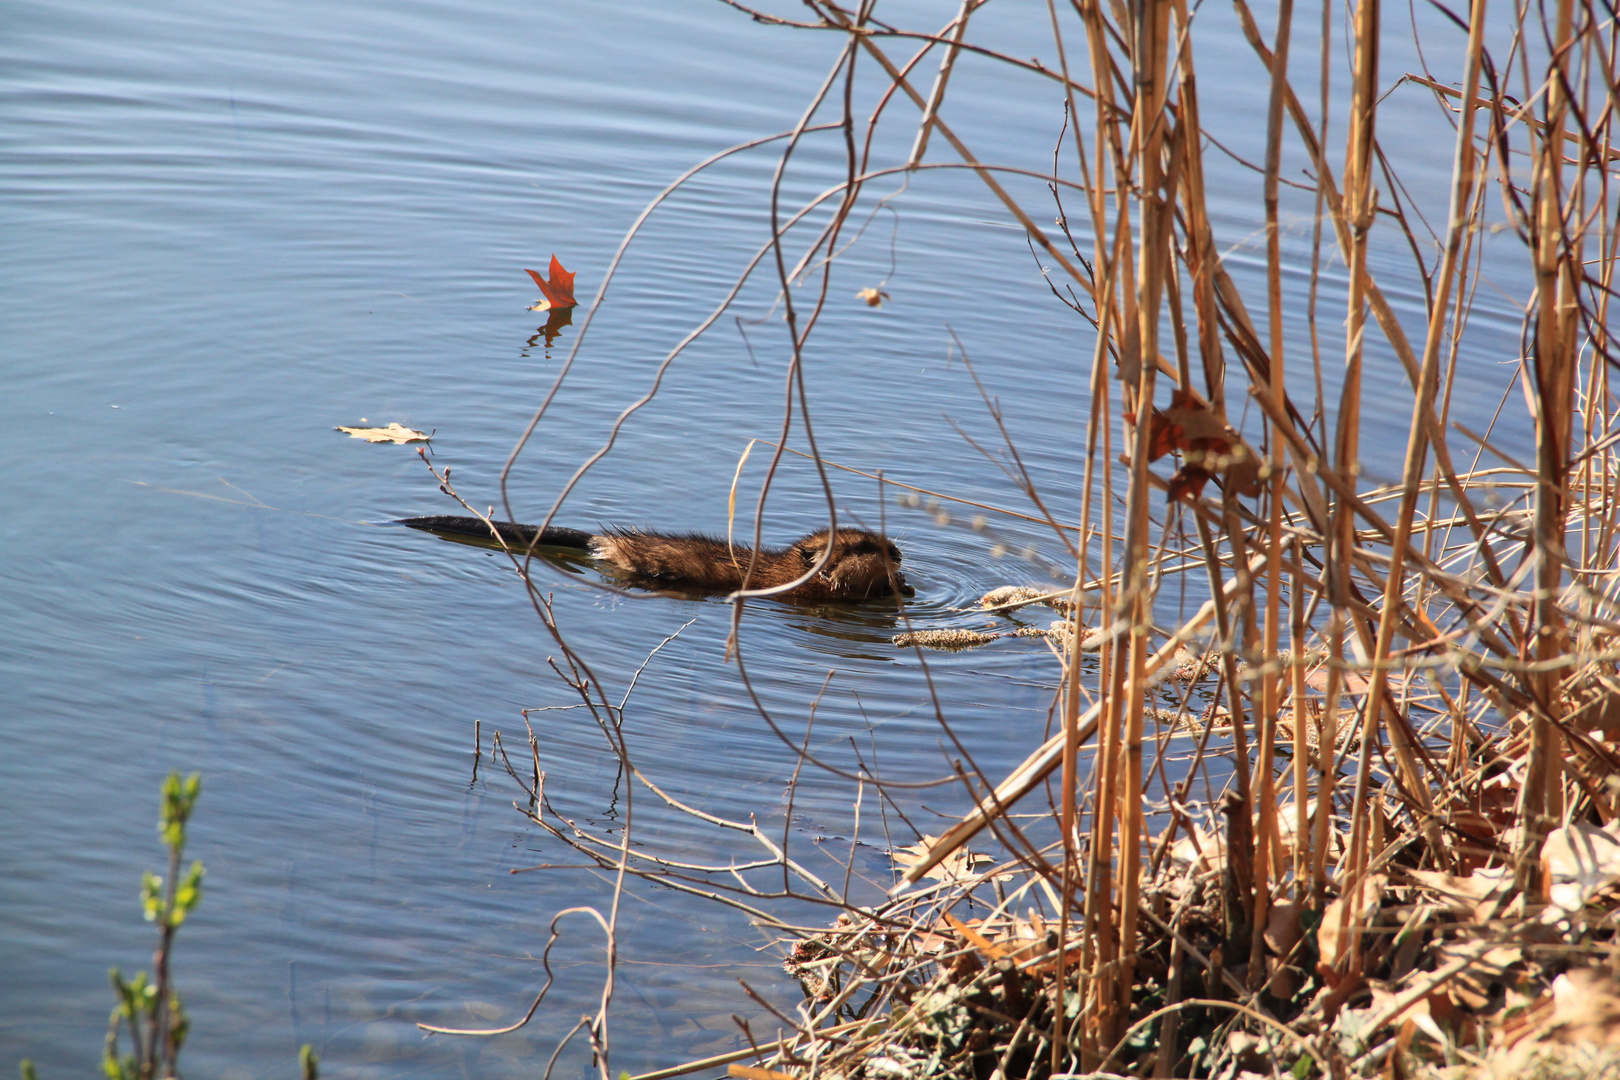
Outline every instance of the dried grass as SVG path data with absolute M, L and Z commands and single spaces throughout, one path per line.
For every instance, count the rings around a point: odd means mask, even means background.
M 1289 59 L 1292 0 L 1281 0 L 1269 45 L 1244 0 L 1234 2 L 1269 93 L 1264 188 L 1265 290 L 1245 298 L 1221 262 L 1208 207 L 1189 8 L 1184 0 L 1052 4 L 1054 69 L 975 45 L 972 0 L 941 28 L 906 29 L 818 0 L 801 21 L 733 4 L 762 22 L 844 35 L 844 52 L 786 143 L 830 129 L 847 147 L 848 179 L 807 207 L 783 213 L 750 269 L 774 265 L 794 353 L 788 381 L 804 422 L 802 347 L 821 313 L 844 229 L 871 180 L 949 156 L 1022 226 L 1093 343 L 1080 520 L 1059 521 L 1042 500 L 993 404 L 1014 485 L 1076 559 L 1069 590 L 999 589 L 983 601 L 998 612 L 1071 597 L 1054 626 L 1058 732 L 1001 782 L 963 772 L 980 804 L 912 858 L 888 902 L 862 906 L 800 864 L 755 822 L 716 817 L 663 791 L 623 749 L 616 704 L 559 634 L 560 668 L 644 792 L 755 847 L 751 861 L 686 862 L 556 815 L 538 768 L 499 758 L 527 790 L 530 820 L 602 867 L 739 908 L 792 941 L 785 964 L 806 995 L 784 1038 L 735 1055 L 737 1075 L 903 1080 L 927 1077 L 1406 1075 L 1419 1068 L 1555 1076 L 1614 1068 L 1610 1052 L 1564 1045 L 1620 1040 L 1620 867 L 1603 852 L 1620 842 L 1620 506 L 1608 318 L 1620 237 L 1616 164 L 1620 55 L 1611 12 L 1591 0 L 1517 9 L 1514 41 L 1488 41 L 1486 0 L 1471 0 L 1458 90 L 1413 76 L 1436 91 L 1456 130 L 1448 217 L 1430 243 L 1420 238 L 1377 134 L 1385 18 L 1378 0 L 1357 0 L 1344 43 L 1323 8 L 1317 114 L 1304 106 Z M 1073 157 L 1050 177 L 1061 227 L 1042 229 L 1051 211 L 1021 204 L 949 126 L 951 72 L 969 57 L 1054 86 L 1066 99 Z M 1469 370 L 1469 315 L 1483 267 L 1483 232 L 1516 234 L 1528 278 L 1516 394 L 1526 402 L 1535 448 L 1505 447 L 1450 420 L 1452 393 Z M 1375 487 L 1360 475 L 1366 401 L 1365 372 L 1372 343 L 1407 375 L 1410 435 L 1399 483 Z M 1320 220 L 1310 261 L 1310 340 L 1288 337 L 1279 208 L 1285 154 L 1306 159 Z M 1409 248 L 1425 311 L 1421 340 L 1409 337 L 1373 267 L 1372 244 L 1395 237 Z M 871 133 L 908 100 L 920 111 L 910 160 L 873 165 Z M 1172 633 L 1155 628 L 1158 595 L 1176 574 L 1196 576 L 1210 601 Z M 955 649 L 1022 632 L 910 629 L 897 645 Z M 613 915 L 598 916 L 611 944 L 602 1012 L 584 1024 L 607 1080 Z M 789 925 L 772 904 L 806 899 L 837 913 L 819 926 Z M 1317 317 L 1330 260 L 1347 268 L 1344 310 Z M 905 792 L 867 772 L 842 779 L 898 808 Z M 856 106 L 858 63 L 886 73 L 881 94 Z M 1330 58 L 1350 55 L 1348 100 L 1334 100 Z M 1349 115 L 1343 155 L 1329 151 L 1328 115 Z M 1020 819 L 1014 804 L 1044 785 L 1048 809 Z M 1000 852 L 992 869 L 966 854 L 970 839 Z M 817 232 L 801 236 L 814 205 L 832 210 Z M 1195 710 L 1186 694 L 1201 679 L 1213 695 Z M 542 590 L 531 586 L 537 613 L 557 632 Z M 915 81 L 937 59 L 931 91 Z

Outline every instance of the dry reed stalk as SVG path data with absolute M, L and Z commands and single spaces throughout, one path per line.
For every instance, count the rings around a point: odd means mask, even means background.
M 1108 373 L 1119 326 L 1131 327 L 1130 289 L 1121 290 L 1118 283 L 1131 280 L 1121 258 L 1129 246 L 1129 204 L 1126 189 L 1116 167 L 1124 153 L 1119 124 L 1124 111 L 1115 101 L 1116 73 L 1106 43 L 1105 18 L 1099 0 L 1084 0 L 1075 7 L 1084 27 L 1095 95 L 1092 176 L 1089 203 L 1093 240 L 1094 308 L 1098 331 L 1093 350 L 1091 386 L 1097 407 L 1090 410 L 1082 528 L 1093 528 L 1092 515 L 1100 504 L 1103 566 L 1115 566 L 1113 510 L 1112 428 Z M 1111 830 L 1107 823 L 1116 804 L 1114 795 L 1117 723 L 1104 723 L 1084 878 L 1085 887 L 1080 929 L 1079 988 L 1085 1009 L 1080 1041 L 1083 1055 L 1094 1061 L 1101 1041 L 1098 1026 L 1099 1005 L 1113 997 L 1107 986 L 1096 983 L 1095 974 L 1111 970 Z M 1065 736 L 1062 779 L 1064 804 L 1072 807 L 1078 794 L 1077 752 L 1080 742 L 1090 735 L 1081 729 L 1087 721 L 1094 725 L 1109 700 L 1119 701 L 1110 694 L 1083 718 L 1077 714 L 1081 694 L 1079 665 L 1070 665 L 1065 686 Z M 1110 640 L 1098 657 L 1103 671 L 1113 671 L 1120 652 Z M 1101 600 L 1104 611 L 1118 612 L 1118 594 L 1109 588 Z M 1092 502 L 1094 469 L 1102 462 L 1099 503 Z M 1108 192 L 1114 193 L 1118 227 L 1110 230 Z M 1053 1038 L 1051 1052 L 1054 1062 L 1065 1039 Z M 1076 149 L 1083 167 L 1077 121 Z M 1078 573 L 1085 574 L 1083 555 Z
M 1111 1046 L 1121 1038 L 1130 1008 L 1141 884 L 1143 712 L 1153 613 L 1150 540 L 1152 487 L 1148 478 L 1153 453 L 1151 427 L 1160 356 L 1159 341 L 1160 306 L 1168 277 L 1176 273 L 1170 242 L 1171 223 L 1163 156 L 1166 130 L 1172 120 L 1167 109 L 1168 81 L 1171 75 L 1169 34 L 1171 6 L 1168 0 L 1138 0 L 1133 55 L 1136 97 L 1131 118 L 1132 148 L 1139 174 L 1141 198 L 1136 317 L 1140 374 L 1134 401 L 1127 399 L 1138 415 L 1131 452 L 1131 477 L 1126 510 L 1125 592 L 1117 611 L 1130 622 L 1129 647 L 1115 658 L 1125 662 L 1113 682 L 1125 690 L 1123 718 L 1123 756 L 1118 762 L 1120 875 L 1118 963 L 1106 973 L 1098 992 L 1100 1045 Z M 1054 1070 L 1061 1065 L 1054 1054 Z
M 930 870 L 959 849 L 997 818 L 1005 815 L 1016 802 L 1030 792 L 1061 763 L 1067 734 L 1062 732 L 1038 748 L 970 812 L 952 825 L 931 845 L 926 856 L 907 870 L 902 879 L 910 884 L 920 881 Z M 1144 665 L 1144 676 L 1152 676 L 1174 661 L 1181 649 L 1204 631 L 1217 611 L 1216 600 L 1208 601 L 1169 638 Z M 1086 739 L 1096 732 L 1103 710 L 1103 703 L 1094 703 L 1079 719 L 1080 740 Z M 1241 589 L 1242 579 L 1234 575 L 1222 591 L 1228 599 Z M 1251 568 L 1263 565 L 1265 554 L 1251 558 Z
M 1354 74 L 1344 178 L 1344 216 L 1352 239 L 1349 254 L 1349 304 L 1344 379 L 1339 404 L 1334 466 L 1342 477 L 1358 472 L 1362 369 L 1366 318 L 1367 240 L 1376 206 L 1372 178 L 1372 149 L 1381 20 L 1379 0 L 1358 0 L 1353 34 Z M 1330 709 L 1336 704 L 1339 689 L 1333 678 L 1345 660 L 1346 612 L 1350 609 L 1351 587 L 1349 580 L 1354 520 L 1349 506 L 1340 500 L 1334 507 L 1334 527 L 1326 559 L 1332 579 L 1332 621 L 1329 632 L 1330 670 L 1327 694 Z M 1347 890 L 1358 897 L 1368 861 L 1366 820 L 1374 741 L 1379 728 L 1380 706 L 1369 698 L 1361 714 L 1361 750 L 1351 818 Z M 1338 928 L 1339 940 L 1351 943 L 1347 961 L 1353 973 L 1358 970 L 1360 936 L 1349 933 L 1353 905 L 1346 905 Z
M 928 147 L 942 140 L 1047 256 L 1077 283 L 1093 351 L 1078 534 L 1072 628 L 1094 603 L 1100 628 L 1095 664 L 1060 648 L 1056 733 L 998 785 L 978 776 L 975 805 L 903 873 L 910 885 L 964 852 L 968 839 L 992 829 L 1047 915 L 1013 915 L 998 881 L 972 877 L 864 907 L 813 873 L 790 855 L 788 840 L 686 804 L 633 764 L 614 705 L 584 662 L 565 649 L 564 673 L 637 783 L 668 806 L 760 848 L 751 860 L 673 860 L 558 817 L 536 779 L 529 782 L 533 821 L 605 868 L 729 904 L 827 951 L 799 969 L 847 973 L 770 1068 L 898 1078 L 947 1037 L 936 1021 L 972 998 L 981 1034 L 1002 1072 L 1116 1068 L 1123 1039 L 1162 1018 L 1154 1075 L 1172 1074 L 1189 1027 L 1213 1038 L 1222 1009 L 1311 1041 L 1311 1055 L 1344 1063 L 1335 1018 L 1356 1009 L 1376 1028 L 1470 971 L 1491 948 L 1451 955 L 1444 928 L 1420 914 L 1439 888 L 1484 887 L 1510 865 L 1514 883 L 1474 899 L 1496 918 L 1551 895 L 1541 864 L 1555 829 L 1615 821 L 1620 723 L 1620 468 L 1608 321 L 1620 245 L 1616 199 L 1617 43 L 1590 0 L 1557 0 L 1543 19 L 1548 55 L 1541 75 L 1522 49 L 1494 67 L 1485 0 L 1470 0 L 1460 89 L 1410 77 L 1456 101 L 1452 178 L 1436 264 L 1428 266 L 1397 171 L 1378 143 L 1381 0 L 1357 0 L 1342 174 L 1327 152 L 1330 28 L 1324 6 L 1320 117 L 1310 118 L 1289 80 L 1293 2 L 1280 0 L 1269 46 L 1243 0 L 1234 8 L 1270 84 L 1261 183 L 1265 231 L 1264 334 L 1222 259 L 1209 215 L 1190 10 L 1184 0 L 1074 0 L 1071 14 L 1048 0 L 1058 71 L 984 50 L 968 31 L 988 17 L 970 0 L 938 31 L 912 34 L 875 22 L 869 3 L 852 10 L 813 0 L 814 28 L 847 34 L 844 52 L 788 143 L 807 137 L 821 101 L 836 102 L 847 170 L 827 199 L 834 219 L 792 260 L 782 251 L 808 212 L 779 215 L 770 243 L 794 339 L 792 411 L 804 422 L 802 344 L 824 309 L 836 238 L 870 178 L 875 133 L 891 101 L 918 109 L 905 168 L 925 169 Z M 947 122 L 956 67 L 989 60 L 1060 82 L 1091 236 L 1053 238 Z M 1485 273 L 1486 163 L 1491 159 L 1534 278 L 1520 378 L 1537 436 L 1533 463 L 1486 430 L 1468 467 L 1458 469 L 1447 437 L 1475 293 Z M 1315 312 L 1323 268 L 1313 249 L 1309 319 L 1315 400 L 1292 398 L 1306 345 L 1288 340 L 1282 217 L 1285 154 L 1298 151 L 1309 161 L 1320 216 L 1348 270 L 1341 374 L 1325 390 Z M 1399 483 L 1372 487 L 1361 480 L 1365 371 L 1386 344 L 1414 389 Z M 1207 626 L 1217 639 L 1216 679 L 1196 728 L 1185 693 L 1147 762 L 1148 718 L 1162 722 L 1155 677 Z M 1205 470 L 1219 492 L 1183 489 L 1155 474 L 1171 413 L 1220 435 L 1231 460 Z M 1419 258 L 1424 328 L 1415 348 L 1374 273 L 1379 238 L 1398 240 Z M 1197 776 L 1211 805 L 1230 781 L 1230 829 L 1187 868 L 1170 872 L 1176 845 L 1205 843 L 1188 800 Z M 1172 635 L 1154 629 L 1163 582 L 1201 569 L 1210 599 Z M 889 1036 L 827 1037 L 859 989 L 895 1019 Z M 835 904 L 847 922 L 821 935 L 771 919 L 771 901 Z M 888 78 L 861 141 L 853 103 L 855 56 L 870 56 Z M 1056 772 L 1051 824 L 1033 829 L 1010 808 Z M 997 892 L 993 917 L 973 926 L 945 910 L 977 888 Z M 1083 33 L 1091 88 L 1071 79 L 1063 26 Z M 869 788 L 898 810 L 900 793 L 865 772 L 852 777 L 857 815 Z M 1367 978 L 1412 979 L 1382 1007 L 1364 1007 Z M 790 291 L 816 272 L 820 296 L 797 323 Z M 1303 961 L 1305 911 L 1315 913 L 1322 967 Z M 1178 783 L 1165 767 L 1189 728 L 1198 736 Z M 1166 826 L 1144 864 L 1155 781 Z M 934 48 L 939 72 L 925 97 L 910 79 Z M 1230 754 L 1204 752 L 1221 717 L 1229 723 Z M 1068 539 L 1025 475 L 1022 493 Z M 1510 102 L 1501 84 L 1516 64 L 1525 92 Z M 910 59 L 890 59 L 889 41 L 920 41 Z M 1263 432 L 1263 456 L 1249 445 L 1238 421 Z M 1527 41 L 1538 14 L 1522 8 L 1516 30 Z M 1291 780 L 1279 776 L 1278 745 L 1292 750 Z M 1254 406 L 1249 422 L 1227 414 L 1240 399 Z M 1288 996 L 1314 979 L 1314 1004 Z M 1509 468 L 1481 468 L 1487 451 Z
M 1404 467 L 1402 503 L 1397 520 L 1374 654 L 1375 667 L 1367 694 L 1369 717 L 1382 706 L 1388 683 L 1388 662 L 1404 585 L 1403 563 L 1411 544 L 1412 530 L 1427 460 L 1428 418 L 1438 389 L 1440 355 L 1464 236 L 1471 230 L 1467 209 L 1472 204 L 1477 152 L 1474 140 L 1474 109 L 1464 107 L 1458 127 L 1446 240 L 1437 280 L 1431 293 L 1431 305 Z M 1433 817 L 1428 785 L 1408 740 L 1404 739 L 1405 726 L 1397 722 L 1389 726 L 1408 788 L 1425 817 L 1424 828 L 1432 848 L 1440 853 L 1445 847 Z M 1473 0 L 1466 66 L 1466 101 L 1472 101 L 1480 79 L 1486 10 L 1484 0 Z
M 1292 24 L 1293 0 L 1280 0 L 1268 106 L 1264 187 L 1270 389 L 1275 400 L 1286 398 L 1281 245 L 1278 215 L 1279 177 L 1282 148 L 1284 100 Z M 1270 872 L 1281 874 L 1281 865 L 1272 866 L 1273 855 L 1280 845 L 1273 777 L 1273 762 L 1276 718 L 1280 710 L 1279 673 L 1269 671 L 1262 676 L 1260 716 L 1260 745 L 1257 838 L 1252 926 L 1267 926 Z M 1264 633 L 1264 656 L 1278 656 L 1281 637 L 1283 492 L 1285 483 L 1286 441 L 1278 431 L 1269 433 L 1271 476 L 1269 495 Z M 1251 988 L 1258 989 L 1264 977 L 1264 935 L 1255 934 L 1249 958 Z M 1296 741 L 1302 742 L 1302 723 L 1296 723 Z
M 1535 855 L 1563 811 L 1559 686 L 1567 671 L 1561 663 L 1568 645 L 1559 599 L 1565 553 L 1566 493 L 1576 360 L 1581 347 L 1576 316 L 1582 245 L 1571 247 L 1565 224 L 1570 217 L 1578 222 L 1583 183 L 1565 184 L 1562 138 L 1569 106 L 1573 0 L 1557 0 L 1543 137 L 1538 144 L 1531 190 L 1532 249 L 1536 286 L 1535 328 L 1528 365 L 1536 422 L 1538 483 L 1534 498 L 1537 599 L 1534 615 L 1535 655 L 1546 667 L 1531 680 L 1537 707 L 1530 713 L 1531 743 L 1521 811 L 1524 826 L 1516 855 L 1516 884 L 1541 899 L 1548 886 Z

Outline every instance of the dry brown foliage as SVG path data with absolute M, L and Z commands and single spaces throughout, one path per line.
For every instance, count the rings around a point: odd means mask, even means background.
M 787 144 L 829 131 L 847 147 L 848 180 L 774 223 L 753 267 L 774 260 L 794 352 L 788 383 L 802 402 L 802 348 L 829 296 L 830 267 L 866 184 L 916 168 L 966 168 L 1021 227 L 1092 344 L 1091 406 L 1075 470 L 1087 476 L 1079 520 L 1057 521 L 1019 465 L 1013 481 L 1076 558 L 1066 632 L 1094 626 L 1083 650 L 1054 648 L 1061 730 L 1002 780 L 964 775 L 982 801 L 971 815 L 900 859 L 902 883 L 885 904 L 857 906 L 753 822 L 720 818 L 667 795 L 621 747 L 615 703 L 561 638 L 561 668 L 645 792 L 755 846 L 752 861 L 686 862 L 555 815 L 538 768 L 500 758 L 527 789 L 530 819 L 608 871 L 707 896 L 779 929 L 806 999 L 784 1037 L 733 1055 L 740 1075 L 918 1080 L 922 1077 L 1408 1075 L 1417 1068 L 1497 1069 L 1554 1045 L 1615 1042 L 1620 1026 L 1615 917 L 1620 908 L 1620 607 L 1620 515 L 1608 316 L 1617 258 L 1620 66 L 1613 11 L 1589 0 L 1515 9 L 1492 41 L 1486 0 L 1450 14 L 1467 35 L 1458 53 L 1430 44 L 1429 66 L 1455 68 L 1460 86 L 1379 71 L 1387 20 L 1378 0 L 1355 0 L 1343 42 L 1329 8 L 1322 11 L 1320 53 L 1349 56 L 1347 72 L 1290 70 L 1293 0 L 1280 0 L 1268 40 L 1243 0 L 1233 0 L 1270 105 L 1262 184 L 1266 288 L 1244 297 L 1220 258 L 1203 185 L 1213 131 L 1200 116 L 1187 0 L 1051 4 L 1053 66 L 984 49 L 970 29 L 996 8 L 969 0 L 942 27 L 897 27 L 858 7 L 808 0 L 789 16 L 733 4 L 763 23 L 840 36 L 845 47 Z M 970 59 L 1052 87 L 1066 99 L 1070 140 L 1048 179 L 1060 216 L 1015 199 L 1002 180 L 1029 172 L 981 162 L 949 126 L 951 71 Z M 1527 289 L 1512 399 L 1524 401 L 1535 446 L 1506 448 L 1449 420 L 1452 391 L 1469 370 L 1469 316 L 1489 230 L 1517 236 Z M 1396 81 L 1434 93 L 1456 131 L 1448 217 L 1422 242 L 1377 134 L 1380 104 Z M 1280 207 L 1283 156 L 1303 157 L 1319 230 L 1310 255 L 1310 340 L 1287 337 Z M 1361 476 L 1363 415 L 1371 407 L 1410 416 L 1400 480 L 1379 486 Z M 1409 249 L 1424 316 L 1415 335 L 1395 312 L 1370 252 L 1393 237 Z M 1175 574 L 1194 577 L 1210 600 L 1179 627 L 1159 629 L 1158 593 Z M 1372 345 L 1399 364 L 1411 392 L 1395 404 L 1363 400 Z M 911 157 L 875 164 L 872 131 L 914 106 Z M 583 1022 L 607 1074 L 612 918 L 598 915 L 611 943 L 603 1012 Z M 819 926 L 791 925 L 771 905 L 805 899 L 837 911 Z M 906 644 L 984 644 L 1013 634 L 921 630 Z M 1338 151 L 1311 90 L 1349 124 Z M 892 801 L 901 793 L 866 773 L 842 779 Z M 985 598 L 1007 612 L 1045 594 L 1013 591 Z M 1037 789 L 1049 807 L 1020 818 L 1013 808 Z M 813 208 L 832 208 L 831 221 L 803 239 Z M 973 838 L 997 864 L 964 854 Z M 535 610 L 556 630 L 538 585 Z

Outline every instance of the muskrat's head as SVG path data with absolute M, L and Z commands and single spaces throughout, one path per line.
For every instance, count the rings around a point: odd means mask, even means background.
M 907 583 L 901 571 L 901 553 L 894 543 L 883 535 L 858 528 L 839 528 L 834 534 L 822 529 L 798 541 L 793 547 L 808 568 L 819 561 L 830 545 L 833 550 L 817 580 L 832 599 L 858 600 L 899 594 L 912 597 L 915 590 Z

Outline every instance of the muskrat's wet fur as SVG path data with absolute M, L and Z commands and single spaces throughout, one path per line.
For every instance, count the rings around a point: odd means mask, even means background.
M 802 576 L 816 564 L 830 545 L 834 549 L 822 571 L 782 596 L 799 602 L 854 601 L 914 592 L 901 573 L 901 553 L 891 540 L 878 533 L 850 527 L 814 532 L 781 549 L 762 548 L 757 554 L 748 546 L 698 534 L 674 534 L 615 528 L 599 535 L 556 526 L 545 529 L 509 522 L 491 523 L 510 547 L 520 549 L 541 546 L 584 551 L 637 586 L 706 592 L 734 592 L 746 585 L 752 589 L 776 588 Z M 433 516 L 402 519 L 401 524 L 432 532 L 493 541 L 490 524 L 473 517 Z

